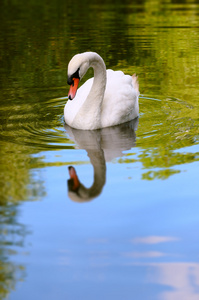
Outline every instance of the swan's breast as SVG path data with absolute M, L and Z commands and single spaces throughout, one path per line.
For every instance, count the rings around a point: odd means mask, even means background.
M 68 100 L 65 106 L 64 110 L 64 114 L 65 122 L 71 126 L 72 126 L 74 120 L 76 116 L 86 99 L 92 86 L 93 82 L 93 78 L 89 78 L 80 88 L 78 88 L 75 98 L 71 101 L 72 100 Z

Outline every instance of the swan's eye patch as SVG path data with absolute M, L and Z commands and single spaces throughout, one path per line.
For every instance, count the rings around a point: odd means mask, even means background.
M 74 87 L 74 79 L 79 79 L 80 81 L 79 71 L 79 67 L 76 72 L 69 76 L 68 77 L 67 83 L 70 85 L 73 85 Z

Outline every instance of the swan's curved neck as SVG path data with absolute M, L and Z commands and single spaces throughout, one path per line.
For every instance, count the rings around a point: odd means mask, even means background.
M 93 166 L 94 170 L 94 181 L 91 187 L 87 189 L 87 192 L 89 196 L 89 198 L 93 198 L 99 195 L 101 192 L 106 180 L 106 164 L 105 162 L 104 153 L 102 149 L 94 151 L 92 150 L 88 150 L 88 155 L 90 159 L 90 161 Z
M 102 58 L 97 54 L 93 54 L 91 58 L 89 58 L 89 63 L 90 61 L 89 67 L 92 67 L 94 70 L 94 78 L 92 86 L 90 91 L 87 97 L 79 111 L 77 115 L 77 118 L 81 124 L 80 123 L 80 128 L 83 129 L 97 129 L 101 127 L 101 108 L 105 90 L 106 86 L 106 67 L 104 62 Z M 82 117 L 84 121 L 82 124 L 81 121 Z M 85 128 L 81 128 L 83 123 Z M 85 120 L 85 115 L 86 117 L 86 123 Z

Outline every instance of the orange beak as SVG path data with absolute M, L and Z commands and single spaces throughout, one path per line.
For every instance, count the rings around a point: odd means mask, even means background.
M 77 190 L 80 185 L 80 183 L 74 167 L 71 166 L 67 169 L 69 169 L 69 174 L 71 179 L 73 179 L 73 183 L 72 190 L 75 191 Z
M 79 79 L 77 78 L 73 78 L 73 83 L 74 84 L 70 85 L 69 93 L 68 94 L 68 98 L 69 100 L 73 100 L 74 96 L 75 97 L 77 90 L 79 82 Z

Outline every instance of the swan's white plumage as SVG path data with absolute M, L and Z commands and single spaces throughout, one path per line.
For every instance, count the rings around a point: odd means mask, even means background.
M 72 58 L 69 64 L 68 70 L 68 74 L 73 74 L 79 67 L 80 78 L 84 75 L 89 67 L 93 67 L 94 71 L 94 77 L 86 81 L 77 91 L 75 98 L 71 101 L 67 101 L 64 111 L 65 122 L 73 128 L 82 129 L 97 129 L 117 125 L 131 120 L 137 117 L 139 113 L 139 106 L 138 102 L 139 92 L 139 87 L 136 75 L 126 75 L 121 71 L 106 70 L 105 65 L 102 59 L 98 54 L 91 52 L 84 52 L 86 53 L 79 54 Z

